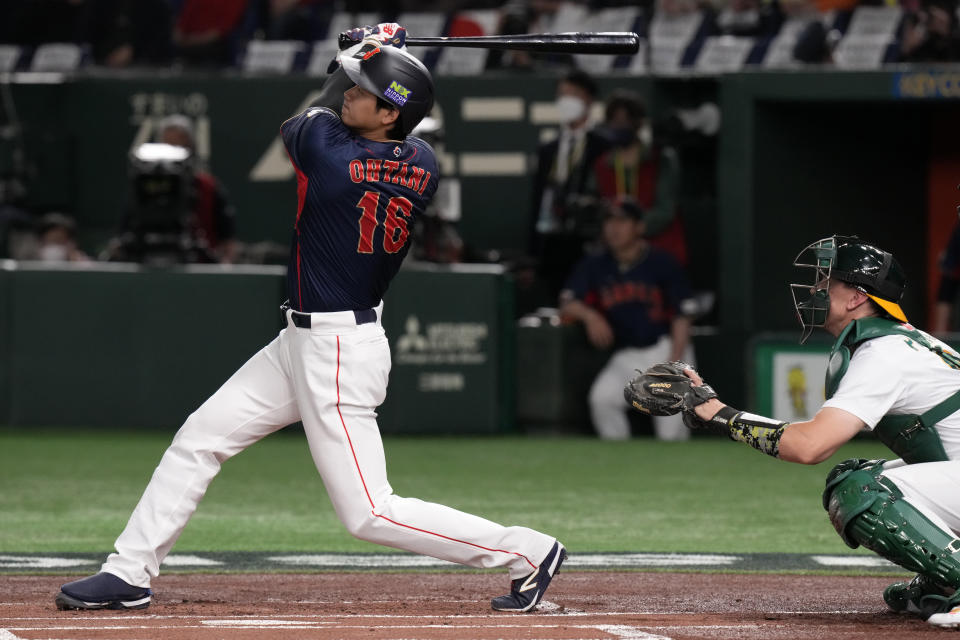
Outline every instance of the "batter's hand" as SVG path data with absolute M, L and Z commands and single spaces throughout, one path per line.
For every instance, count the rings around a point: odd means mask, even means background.
M 385 46 L 392 46 L 405 50 L 406 29 L 397 23 L 381 23 L 374 26 L 357 27 L 338 34 L 338 44 L 340 49 L 344 50 L 364 42 L 373 42 Z
M 350 57 L 360 50 L 363 44 L 372 42 L 380 46 L 392 46 L 405 51 L 406 29 L 397 23 L 381 23 L 374 26 L 357 27 L 340 33 L 338 37 L 338 46 L 339 50 L 335 58 L 328 67 L 328 73 L 333 73 L 339 66 L 339 61 L 342 56 Z
M 696 407 L 718 396 L 712 388 L 705 384 L 692 366 L 681 361 L 674 361 L 654 365 L 641 372 L 627 383 L 624 389 L 624 397 L 631 406 L 647 414 L 657 416 L 668 416 L 683 412 L 685 425 L 689 415 L 698 420 L 695 411 Z

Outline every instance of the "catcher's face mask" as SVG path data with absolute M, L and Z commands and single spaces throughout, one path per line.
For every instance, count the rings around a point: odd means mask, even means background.
M 800 343 L 803 344 L 815 328 L 824 328 L 830 306 L 829 291 L 830 278 L 837 251 L 836 237 L 830 237 L 814 242 L 803 249 L 795 259 L 794 266 L 806 270 L 808 282 L 800 284 L 790 284 L 791 291 L 798 319 L 803 329 Z

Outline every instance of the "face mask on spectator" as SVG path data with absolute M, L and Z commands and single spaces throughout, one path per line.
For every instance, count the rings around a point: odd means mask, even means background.
M 556 101 L 555 106 L 561 123 L 568 124 L 577 120 L 583 116 L 586 112 L 586 103 L 581 99 L 574 96 L 565 95 L 559 97 Z
M 637 132 L 635 129 L 628 127 L 614 127 L 609 129 L 609 135 L 612 144 L 617 147 L 626 147 L 634 143 L 638 138 Z

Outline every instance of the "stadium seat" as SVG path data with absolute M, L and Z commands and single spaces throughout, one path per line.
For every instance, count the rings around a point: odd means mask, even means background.
M 407 29 L 407 37 L 424 37 L 445 35 L 446 15 L 439 12 L 407 12 L 397 16 L 396 21 Z M 441 53 L 440 49 L 425 47 L 410 47 L 408 52 L 421 60 L 430 69 L 434 68 Z
M 460 48 L 443 48 L 440 53 L 436 68 L 437 73 L 443 75 L 476 75 L 482 73 L 485 67 L 489 51 L 484 49 Z M 446 35 L 456 37 L 494 35 L 497 29 L 499 18 L 499 10 L 470 10 L 456 13 L 451 21 Z
M 310 75 L 319 76 L 326 75 L 330 63 L 336 56 L 338 49 L 338 44 L 336 38 L 314 42 L 309 61 L 306 68 L 306 73 Z
M 33 55 L 30 64 L 30 71 L 37 72 L 72 72 L 81 68 L 86 60 L 86 53 L 83 46 L 72 43 L 47 43 L 38 46 Z
M 379 14 L 372 12 L 353 13 L 347 12 L 336 12 L 331 19 L 325 39 L 336 42 L 339 33 L 346 31 L 355 27 L 372 26 L 381 22 Z
M 707 37 L 695 63 L 695 69 L 700 72 L 711 73 L 725 73 L 738 71 L 743 68 L 750 53 L 756 43 L 753 38 L 723 35 Z
M 839 43 L 834 53 L 834 60 L 837 67 L 851 69 L 877 69 L 896 54 L 896 35 L 904 13 L 900 7 L 883 7 L 858 6 L 854 12 L 848 30 Z
M 559 32 L 572 31 L 599 32 L 612 31 L 634 31 L 641 16 L 640 8 L 633 6 L 600 9 L 584 13 L 574 12 L 569 13 L 570 19 L 554 29 Z M 578 54 L 574 56 L 577 66 L 589 72 L 598 74 L 608 72 L 612 70 L 619 57 L 615 55 L 602 55 Z
M 241 67 L 244 72 L 251 73 L 288 73 L 302 67 L 302 61 L 306 52 L 306 45 L 303 41 L 291 40 L 279 40 L 275 41 L 263 40 L 253 40 L 248 43 Z
M 794 57 L 793 52 L 800 34 L 810 21 L 806 18 L 791 18 L 784 22 L 776 36 L 771 41 L 762 63 L 765 68 L 794 68 L 801 65 Z
M 693 43 L 704 22 L 704 14 L 698 11 L 677 14 L 666 14 L 662 12 L 657 13 L 651 22 L 648 40 L 650 48 L 649 63 L 650 71 L 656 73 L 674 73 L 678 71 L 683 63 L 688 49 Z

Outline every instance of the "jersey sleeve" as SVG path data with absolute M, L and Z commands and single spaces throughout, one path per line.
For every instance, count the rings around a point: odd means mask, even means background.
M 287 120 L 281 126 L 281 136 L 286 149 L 294 165 L 304 171 L 310 171 L 318 161 L 324 149 L 326 149 L 339 128 L 344 128 L 335 112 L 325 107 L 312 107 L 297 115 Z
M 856 350 L 834 396 L 825 402 L 823 406 L 842 409 L 858 417 L 872 430 L 877 424 L 891 409 L 905 391 L 905 384 L 900 373 L 900 367 L 876 345 L 866 343 Z

